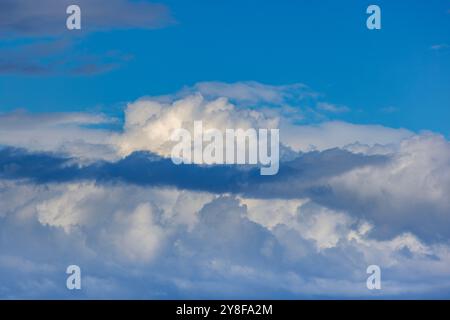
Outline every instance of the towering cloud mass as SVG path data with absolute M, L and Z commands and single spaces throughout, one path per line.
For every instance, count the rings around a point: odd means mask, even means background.
M 31 114 L 20 112 L 0 115 L 0 259 L 0 296 L 7 298 L 68 298 L 72 297 L 103 298 L 181 298 L 368 297 L 448 297 L 450 293 L 450 200 L 450 144 L 443 136 L 431 133 L 414 133 L 407 130 L 337 122 L 317 122 L 314 116 L 331 109 L 304 85 L 270 86 L 252 82 L 234 83 L 201 83 L 170 96 L 140 99 L 127 105 L 122 130 L 112 131 L 91 126 L 119 120 L 96 114 Z M 174 129 L 181 127 L 190 130 L 194 120 L 202 120 L 207 128 L 281 128 L 282 157 L 279 174 L 263 178 L 254 167 L 175 165 L 167 158 L 170 154 L 169 136 Z M 71 264 L 78 264 L 83 270 L 83 290 L 75 293 L 65 289 L 64 269 Z M 382 290 L 375 292 L 366 289 L 366 267 L 375 263 L 383 269 Z

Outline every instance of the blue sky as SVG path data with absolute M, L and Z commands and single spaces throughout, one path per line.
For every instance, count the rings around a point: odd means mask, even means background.
M 81 299 L 115 298 L 124 299 L 263 298 L 267 299 L 342 298 L 444 298 L 450 298 L 450 72 L 450 1 L 304 1 L 200 0 L 194 1 L 76 0 L 41 0 L 38 8 L 32 0 L 1 0 L 0 13 L 0 299 L 36 298 Z M 221 131 L 241 128 L 280 129 L 280 170 L 273 176 L 260 176 L 260 168 L 230 165 L 175 164 L 171 160 L 171 134 L 179 128 L 189 130 L 200 119 L 206 127 Z M 82 11 L 82 31 L 66 30 L 66 5 L 78 3 Z M 71 291 L 66 288 L 66 268 L 73 263 L 82 269 L 82 290 Z M 382 30 L 366 29 L 366 8 L 373 2 L 381 7 Z M 367 267 L 376 264 L 382 269 L 382 290 L 367 289 Z
M 43 76 L 34 76 L 19 74 L 0 74 L 0 108 L 4 111 L 22 108 L 32 111 L 64 111 L 97 110 L 118 114 L 125 103 L 141 96 L 167 94 L 200 81 L 215 81 L 232 82 L 248 80 L 277 85 L 301 82 L 324 95 L 328 101 L 349 107 L 352 111 L 338 117 L 348 121 L 362 123 L 380 123 L 388 126 L 404 127 L 415 131 L 429 129 L 449 135 L 450 71 L 449 47 L 434 49 L 431 47 L 450 43 L 450 22 L 447 1 L 432 0 L 425 2 L 379 1 L 382 11 L 382 31 L 369 31 L 365 26 L 367 2 L 361 1 L 244 1 L 196 1 L 187 3 L 183 1 L 164 1 L 174 20 L 159 28 L 148 30 L 113 30 L 91 33 L 81 37 L 74 36 L 68 31 L 57 37 L 77 42 L 76 55 L 85 53 L 101 55 L 115 50 L 130 57 L 111 71 L 87 76 L 74 75 L 67 72 Z M 2 47 L 7 47 L 17 42 L 17 38 L 2 42 Z M 32 42 L 42 41 L 40 37 L 21 41 Z M 89 21 L 84 21 L 83 28 L 90 29 Z M 70 53 L 68 59 L 75 58 Z

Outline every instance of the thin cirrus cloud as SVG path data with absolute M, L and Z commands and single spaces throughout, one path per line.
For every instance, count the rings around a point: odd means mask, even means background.
M 323 102 L 318 104 L 318 109 L 324 111 L 334 113 L 342 113 L 349 112 L 350 110 L 348 107 L 344 106 L 327 103 L 326 103 Z
M 444 43 L 439 43 L 441 44 L 436 44 L 431 46 L 430 49 L 433 50 L 439 51 L 440 50 L 444 50 L 450 48 L 450 46 L 448 44 Z

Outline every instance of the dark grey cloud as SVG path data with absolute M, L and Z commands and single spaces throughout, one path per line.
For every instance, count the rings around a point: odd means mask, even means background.
M 392 160 L 390 156 L 356 154 L 342 149 L 334 149 L 298 154 L 295 159 L 282 162 L 278 174 L 274 176 L 261 176 L 259 168 L 223 166 L 174 165 L 171 160 L 146 152 L 136 152 L 116 162 L 99 161 L 89 165 L 80 166 L 72 159 L 46 153 L 30 153 L 22 149 L 4 148 L 0 151 L 0 179 L 25 179 L 38 184 L 75 182 L 80 181 L 93 181 L 99 184 L 127 184 L 146 187 L 172 187 L 183 190 L 202 191 L 218 194 L 233 194 L 249 198 L 264 199 L 310 199 L 316 203 L 334 210 L 348 213 L 354 217 L 365 219 L 374 224 L 373 237 L 380 239 L 388 239 L 400 233 L 411 232 L 426 241 L 441 241 L 447 239 L 449 230 L 450 218 L 445 212 L 445 205 L 426 198 L 422 199 L 418 198 L 406 203 L 381 190 L 380 199 L 377 194 L 364 195 L 358 193 L 343 182 L 336 182 L 335 177 L 341 177 L 357 169 L 366 168 L 374 169 L 388 167 Z
M 209 166 L 187 165 L 174 165 L 171 159 L 163 158 L 148 152 L 136 152 L 117 162 L 100 161 L 93 164 L 81 167 L 73 163 L 72 159 L 46 153 L 29 153 L 24 150 L 7 147 L 0 150 L 0 178 L 7 179 L 29 179 L 37 183 L 65 182 L 85 180 L 92 180 L 100 183 L 121 182 L 144 186 L 168 186 L 184 189 L 217 193 L 232 193 L 261 198 L 279 198 L 292 199 L 330 192 L 325 181 L 329 178 L 361 166 L 381 164 L 388 159 L 383 156 L 368 156 L 360 154 L 356 154 L 340 149 L 333 149 L 321 152 L 312 152 L 300 155 L 295 159 L 282 163 L 278 174 L 274 176 L 261 176 L 259 167 L 249 168 L 223 165 Z
M 161 27 L 169 23 L 173 20 L 167 7 L 159 4 L 154 4 L 147 1 L 115 0 L 110 0 L 106 1 L 100 0 L 43 0 L 39 1 L 21 0 L 2 0 L 0 3 L 0 36 L 5 37 L 30 36 L 48 36 L 59 35 L 68 31 L 66 28 L 66 21 L 67 17 L 66 10 L 69 5 L 75 4 L 80 6 L 82 13 L 82 33 L 104 30 L 137 28 L 150 29 Z
M 118 162 L 98 162 L 85 166 L 74 163 L 73 159 L 50 153 L 32 153 L 22 149 L 4 148 L 0 150 L 0 261 L 0 296 L 4 298 L 153 298 L 270 298 L 276 292 L 278 298 L 313 298 L 372 297 L 365 287 L 367 265 L 375 262 L 381 264 L 384 278 L 382 297 L 448 297 L 448 272 L 445 267 L 448 262 L 448 251 L 443 243 L 423 249 L 411 235 L 380 242 L 368 236 L 360 242 L 346 236 L 358 227 L 352 219 L 337 226 L 343 229 L 341 238 L 334 246 L 318 250 L 315 241 L 297 229 L 292 220 L 282 222 L 270 228 L 252 219 L 247 205 L 236 194 L 260 197 L 264 202 L 272 197 L 299 198 L 307 196 L 320 200 L 331 199 L 340 192 L 328 185 L 330 178 L 358 168 L 383 167 L 393 159 L 385 156 L 366 156 L 337 149 L 299 154 L 294 159 L 283 161 L 278 176 L 262 177 L 257 169 L 244 170 L 233 166 L 174 166 L 170 160 L 145 152 L 136 152 Z M 309 218 L 318 219 L 317 224 L 327 226 L 327 217 L 318 203 L 310 202 L 296 209 L 295 219 L 307 225 Z M 64 269 L 71 263 L 80 264 L 83 274 L 83 290 L 74 294 L 65 289 Z M 170 186 L 182 189 L 211 191 L 217 196 L 199 200 L 196 193 L 147 187 Z M 186 211 L 195 212 L 196 223 L 190 229 L 173 218 Z M 127 250 L 148 253 L 152 260 L 132 260 Z M 159 250 L 147 252 L 154 240 Z M 74 227 L 68 233 L 62 228 L 67 225 Z M 335 228 L 330 233 L 341 233 Z M 390 228 L 399 229 L 398 223 Z
M 80 36 L 94 32 L 118 29 L 150 29 L 159 28 L 170 24 L 173 20 L 167 7 L 146 1 L 120 0 L 110 0 L 106 1 L 98 0 L 44 0 L 40 1 L 20 0 L 1 0 L 0 5 L 0 38 L 12 39 L 17 38 L 32 38 L 33 42 L 26 44 L 19 44 L 9 43 L 0 49 L 0 74 L 27 75 L 56 75 L 60 74 L 83 75 L 92 75 L 111 71 L 121 66 L 131 59 L 133 55 L 110 49 L 100 53 L 88 52 L 80 43 Z M 82 30 L 67 30 L 66 25 L 67 14 L 66 10 L 68 5 L 78 4 L 81 8 Z
M 92 53 L 80 52 L 82 47 L 77 41 L 61 40 L 41 41 L 23 45 L 9 46 L 0 50 L 0 74 L 6 74 L 35 75 L 39 76 L 46 75 L 64 74 L 79 75 L 92 75 L 107 72 L 117 68 L 129 61 L 133 56 L 129 54 L 125 54 L 119 51 L 110 50 L 100 55 Z

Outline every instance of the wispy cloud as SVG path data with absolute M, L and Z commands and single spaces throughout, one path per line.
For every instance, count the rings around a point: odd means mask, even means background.
M 449 45 L 445 43 L 440 43 L 442 44 L 436 44 L 431 46 L 430 49 L 433 50 L 441 50 L 448 49 L 450 47 Z
M 173 22 L 169 9 L 165 6 L 144 1 L 116 0 L 105 1 L 95 0 L 80 0 L 76 2 L 82 9 L 82 30 L 70 31 L 66 29 L 66 7 L 74 3 L 67 0 L 45 0 L 37 2 L 25 0 L 2 0 L 0 4 L 0 37 L 9 39 L 20 38 L 27 38 L 26 44 L 11 41 L 0 48 L 0 74 L 39 75 L 59 75 L 63 74 L 80 75 L 93 75 L 110 71 L 120 67 L 131 59 L 133 55 L 112 49 L 107 49 L 102 53 L 91 53 L 80 45 L 82 36 L 94 32 L 118 29 L 153 29 L 163 27 Z
M 343 113 L 348 112 L 351 110 L 347 106 L 337 105 L 332 104 L 323 102 L 319 102 L 321 103 L 318 103 L 317 108 L 320 110 L 333 113 Z
M 181 92 L 185 94 L 188 92 L 197 92 L 209 99 L 213 99 L 219 97 L 227 97 L 227 99 L 240 104 L 275 104 L 279 105 L 283 104 L 287 104 L 292 101 L 298 101 L 308 97 L 316 97 L 317 93 L 313 92 L 308 86 L 300 83 L 296 83 L 288 85 L 281 85 L 279 86 L 264 84 L 252 81 L 229 83 L 219 82 L 201 82 L 196 84 L 191 88 L 186 88 Z
M 164 26 L 173 21 L 168 8 L 162 5 L 150 3 L 146 1 L 114 0 L 105 1 L 97 0 L 79 0 L 75 3 L 80 6 L 82 10 L 82 33 L 86 33 L 103 30 L 136 28 L 147 29 L 151 29 Z M 68 0 L 43 0 L 38 2 L 25 0 L 2 0 L 0 4 L 0 34 L 4 37 L 16 37 L 25 36 L 29 37 L 44 36 L 51 36 L 60 35 L 69 31 L 66 28 L 66 18 L 67 20 L 66 8 L 75 2 Z
M 10 46 L 0 49 L 0 74 L 29 75 L 43 76 L 44 75 L 92 75 L 107 72 L 117 68 L 128 62 L 133 56 L 129 54 L 125 54 L 115 50 L 111 50 L 102 54 L 90 54 L 85 52 L 80 55 L 81 46 L 77 41 L 62 40 L 45 40 L 26 44 Z
M 397 112 L 399 109 L 396 107 L 392 106 L 388 106 L 388 107 L 381 108 L 380 111 L 383 113 L 387 114 L 391 114 Z

